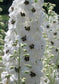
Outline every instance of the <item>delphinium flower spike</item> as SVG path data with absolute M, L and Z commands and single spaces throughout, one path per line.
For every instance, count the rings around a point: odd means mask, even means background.
M 59 76 L 58 78 L 59 73 L 57 69 L 56 63 L 57 59 L 59 60 L 58 57 L 59 59 L 58 55 L 59 57 L 58 53 L 59 49 L 58 51 L 59 47 L 59 43 L 57 42 L 59 42 L 58 38 L 59 36 L 59 32 L 58 34 L 59 30 L 59 24 L 58 26 L 59 22 L 58 23 L 59 19 L 58 21 L 58 16 L 54 11 L 53 12 L 51 8 L 53 8 L 51 5 L 49 9 L 48 7 L 49 10 L 47 10 L 49 14 L 46 14 L 46 19 L 42 27 L 43 27 L 43 35 L 45 39 L 46 43 L 46 46 L 45 55 L 42 60 L 43 62 L 43 70 L 42 71 L 44 74 L 41 80 L 40 84 L 59 84 Z M 58 61 L 57 64 L 59 63 Z
M 47 22 L 47 19 L 45 23 L 44 21 L 44 27 L 43 31 L 47 34 L 50 44 L 51 47 L 52 45 L 51 51 L 52 49 L 52 52 L 55 56 L 53 62 L 54 60 L 55 65 L 58 58 L 58 54 L 59 44 L 59 27 L 58 23 L 59 25 L 59 20 L 58 19 L 59 17 L 55 12 L 53 17 L 51 16 Z
M 42 75 L 41 70 L 43 66 L 42 65 L 41 59 L 43 55 L 45 48 L 45 42 L 42 36 L 42 30 L 41 25 L 43 21 L 44 17 L 42 16 L 44 15 L 42 9 L 42 8 L 44 1 L 42 0 L 14 0 L 12 5 L 9 10 L 9 18 L 10 16 L 8 27 L 9 29 L 7 33 L 6 32 L 5 42 L 4 49 L 4 53 L 3 62 L 5 66 L 5 70 L 2 74 L 1 76 L 2 80 L 2 83 L 5 84 L 8 82 L 8 84 L 39 84 L 40 82 L 40 78 Z
M 47 13 L 46 10 L 45 10 L 46 18 L 45 22 L 43 24 L 43 30 L 47 35 L 50 42 L 50 44 L 52 47 L 52 52 L 55 56 L 54 61 L 56 64 L 56 59 L 58 58 L 58 54 L 59 42 L 59 15 L 57 14 L 52 10 L 55 6 L 55 4 L 47 3 L 46 2 L 43 8 L 45 9 L 45 7 L 47 10 Z
M 43 70 L 42 68 L 43 76 L 41 78 L 40 84 L 59 84 L 59 76 L 58 78 L 59 74 L 57 70 L 57 66 L 54 64 L 53 60 L 54 58 L 54 54 L 52 54 L 52 49 L 51 51 L 52 45 L 51 47 L 50 42 L 46 33 L 43 32 L 43 35 L 46 41 L 46 47 L 45 54 L 42 59 L 43 65 Z

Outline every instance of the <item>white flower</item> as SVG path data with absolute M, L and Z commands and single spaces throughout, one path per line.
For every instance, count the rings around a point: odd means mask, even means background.
M 55 56 L 54 60 L 55 64 L 58 58 L 58 54 L 59 42 L 58 38 L 59 36 L 59 29 L 58 31 L 59 27 L 58 23 L 59 21 L 58 20 L 58 16 L 55 12 L 54 14 L 56 14 L 52 17 L 53 16 L 49 17 L 49 21 L 45 20 L 44 24 L 43 25 L 43 32 L 45 32 L 47 34 L 48 38 L 48 39 L 51 44 L 50 46 L 52 46 L 51 50 L 52 48 L 52 52 Z
M 43 66 L 41 60 L 41 59 L 43 56 L 45 48 L 45 42 L 42 36 L 42 29 L 41 25 L 44 19 L 43 16 L 44 18 L 44 13 L 42 11 L 42 6 L 44 2 L 43 0 L 36 0 L 38 1 L 32 0 L 18 0 L 16 1 L 17 0 L 13 1 L 13 3 L 9 10 L 10 13 L 9 14 L 10 17 L 8 27 L 9 29 L 7 33 L 6 32 L 5 42 L 4 49 L 4 53 L 3 62 L 5 66 L 5 70 L 10 74 L 11 74 L 10 78 L 9 79 L 9 83 L 11 84 L 15 84 L 15 82 L 17 82 L 24 77 L 25 77 L 26 81 L 25 79 L 26 84 L 36 84 L 34 83 L 39 84 L 40 82 L 40 78 L 42 75 L 41 70 Z M 23 45 L 21 48 L 21 44 Z M 26 45 L 26 46 L 24 45 L 25 43 Z M 26 51 L 23 50 L 25 49 Z M 19 71 L 20 69 L 20 73 Z M 27 73 L 28 72 L 30 73 Z

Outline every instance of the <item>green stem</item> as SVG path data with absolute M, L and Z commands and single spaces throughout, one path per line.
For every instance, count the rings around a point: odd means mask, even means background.
M 19 68 L 18 77 L 18 84 L 20 84 L 20 46 L 19 48 L 19 57 L 18 61 L 19 65 L 18 63 Z

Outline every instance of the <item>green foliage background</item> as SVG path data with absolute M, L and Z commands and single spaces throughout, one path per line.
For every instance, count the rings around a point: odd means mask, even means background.
M 8 21 L 7 23 L 8 19 L 8 15 L 4 15 L 6 14 L 2 15 L 1 13 L 3 10 L 0 5 L 0 55 L 3 55 L 3 48 L 5 35 L 5 31 L 7 31 L 7 29 L 8 25 L 7 27 Z M 0 0 L 0 4 L 3 3 L 3 0 Z

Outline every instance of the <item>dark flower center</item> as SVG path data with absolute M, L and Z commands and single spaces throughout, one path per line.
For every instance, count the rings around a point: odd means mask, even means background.
M 15 21 L 13 20 L 12 19 L 11 24 L 15 24 Z
M 26 35 L 21 38 L 23 40 L 21 41 L 26 41 Z
M 54 32 L 54 35 L 57 35 L 57 32 Z
M 31 10 L 33 13 L 36 12 L 35 8 L 32 8 Z
M 25 0 L 24 4 L 27 5 L 29 4 L 29 1 Z
M 24 18 L 25 14 L 25 13 L 20 12 L 21 16 L 23 16 Z
M 30 26 L 26 27 L 25 25 L 25 30 L 29 31 L 30 30 Z
M 35 73 L 31 71 L 30 74 L 31 77 L 35 77 L 37 75 Z
M 58 49 L 56 49 L 56 52 L 58 52 Z
M 49 28 L 49 25 L 45 26 L 48 28 Z
M 29 61 L 29 56 L 25 56 L 24 60 L 27 61 Z
M 51 41 L 51 44 L 54 45 L 54 43 L 55 42 Z
M 32 44 L 28 47 L 30 47 L 30 49 L 34 49 L 34 44 Z
M 6 53 L 10 52 L 8 51 L 10 50 L 6 50 Z
M 11 7 L 11 10 L 14 11 L 14 7 Z

